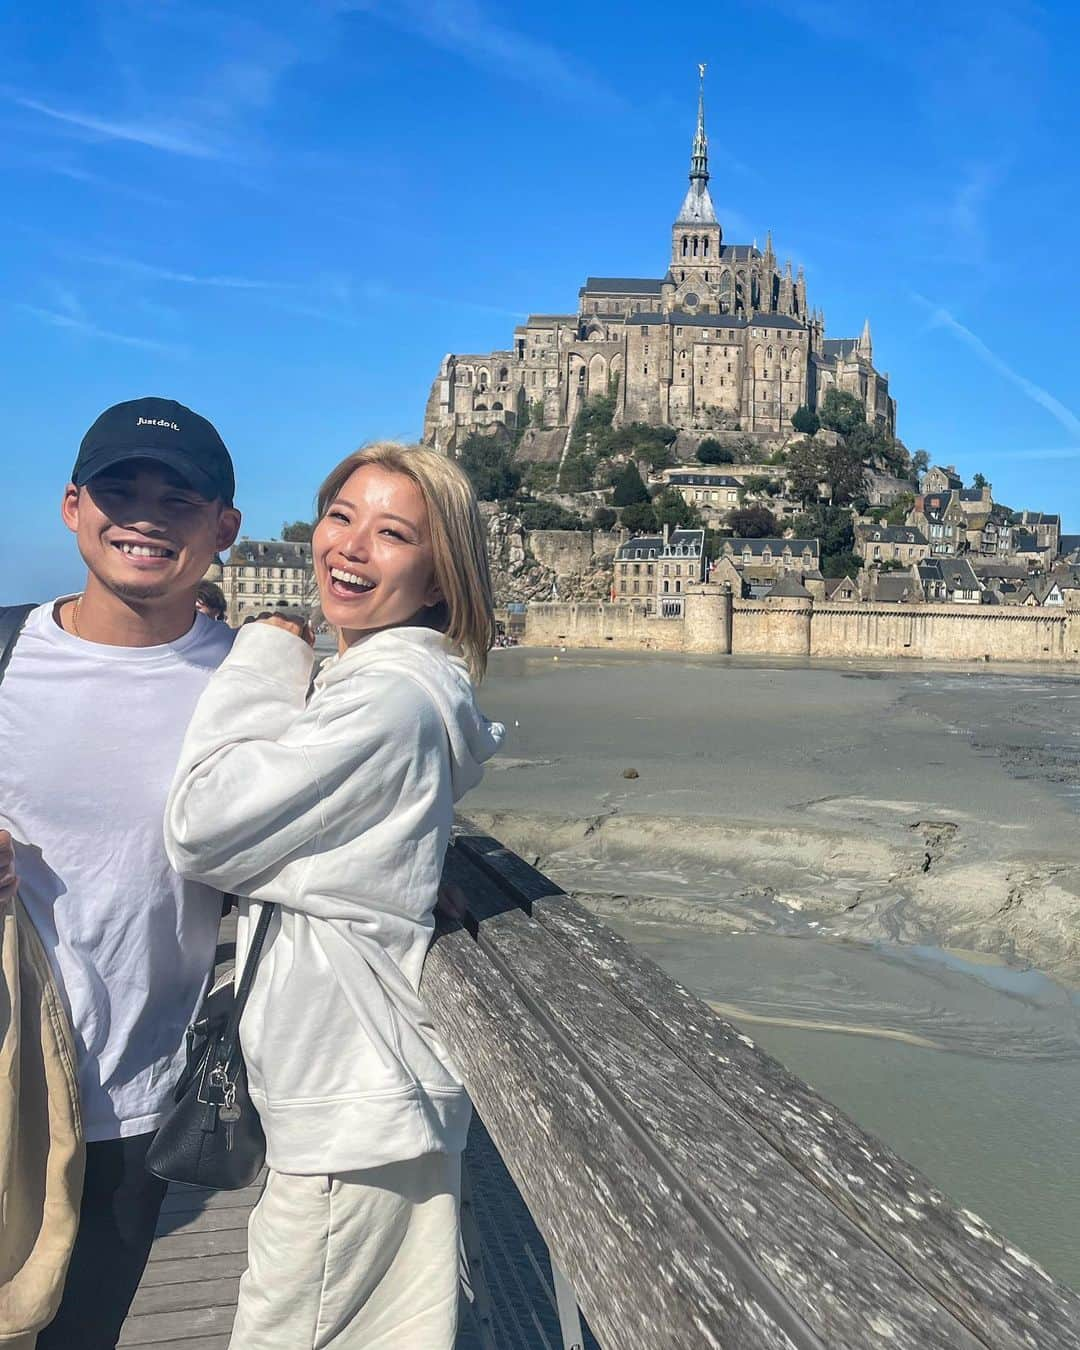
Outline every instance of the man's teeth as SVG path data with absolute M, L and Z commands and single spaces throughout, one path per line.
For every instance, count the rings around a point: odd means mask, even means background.
M 171 549 L 126 543 L 122 542 L 118 545 L 121 551 L 130 556 L 151 558 L 152 557 L 167 558 L 173 556 Z
M 362 588 L 366 590 L 372 589 L 375 583 L 367 580 L 357 575 L 339 568 L 330 568 L 330 574 L 332 578 L 343 582 L 349 585 Z

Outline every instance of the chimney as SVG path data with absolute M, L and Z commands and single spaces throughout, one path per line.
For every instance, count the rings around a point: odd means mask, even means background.
M 670 524 L 665 522 L 663 526 L 663 546 L 665 551 L 667 550 L 669 542 Z

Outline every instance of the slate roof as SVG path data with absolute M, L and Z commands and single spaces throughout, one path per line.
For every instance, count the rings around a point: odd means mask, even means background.
M 274 540 L 268 541 L 243 539 L 234 544 L 226 563 L 299 568 L 309 567 L 311 562 L 311 547 L 309 543 Z
M 1022 525 L 1056 525 L 1060 527 L 1060 515 L 1026 510 L 1020 513 L 1020 519 L 1018 523 Z
M 674 311 L 670 313 L 660 313 L 652 311 L 644 311 L 627 316 L 626 324 L 659 325 L 670 325 L 741 329 L 751 326 L 784 330 L 802 330 L 806 328 L 802 322 L 789 316 L 772 313 L 756 313 L 750 318 L 728 314 L 702 313 L 690 313 L 686 311 Z
M 1023 529 L 1017 529 L 1013 536 L 1013 549 L 1017 552 L 1037 552 L 1042 551 L 1038 542 L 1037 537 L 1034 533 Z
M 959 494 L 959 499 L 963 502 L 977 503 L 984 500 L 982 489 L 960 489 Z
M 1041 576 L 1031 578 L 1027 584 L 1039 605 L 1044 605 L 1050 593 L 1059 587 L 1059 582 L 1054 576 Z
M 649 278 L 615 277 L 598 277 L 588 276 L 585 285 L 579 290 L 579 296 L 587 293 L 598 294 L 639 294 L 660 295 L 663 284 L 662 280 Z
M 897 603 L 907 600 L 918 594 L 911 572 L 879 573 L 874 585 L 874 598 L 879 601 L 890 603 Z
M 616 556 L 616 561 L 653 560 L 660 557 L 700 557 L 704 546 L 704 529 L 678 529 L 670 532 L 666 553 L 662 535 L 643 535 L 632 538 L 619 547 Z
M 727 474 L 712 475 L 700 472 L 681 471 L 667 475 L 667 483 L 684 486 L 704 486 L 742 488 L 742 481 Z
M 967 559 L 939 559 L 936 564 L 939 568 L 943 579 L 950 590 L 981 590 L 982 586 L 971 565 Z
M 927 545 L 928 541 L 921 531 L 916 528 L 901 526 L 886 526 L 876 525 L 859 527 L 864 539 L 869 542 L 878 542 L 911 545 Z
M 790 574 L 780 577 L 767 593 L 766 598 L 811 598 L 811 592 L 794 576 Z
M 827 597 L 831 598 L 840 590 L 844 588 L 851 588 L 857 591 L 856 584 L 852 578 L 848 576 L 837 578 L 825 579 L 825 588 Z
M 1019 562 L 998 561 L 994 560 L 979 561 L 968 559 L 975 575 L 984 580 L 997 579 L 1007 579 L 1011 580 L 1026 579 L 1029 574 L 1026 564 Z
M 762 256 L 760 251 L 755 245 L 737 244 L 724 244 L 721 248 L 721 259 L 732 261 L 748 261 Z
M 782 556 L 787 549 L 792 556 L 801 555 L 808 549 L 813 559 L 817 560 L 820 555 L 819 539 L 791 539 L 774 537 L 753 539 L 733 538 L 720 540 L 721 554 L 740 557 L 748 550 L 753 558 L 759 559 L 767 549 L 774 558 Z
M 844 339 L 825 339 L 823 343 L 823 355 L 828 359 L 845 358 L 852 354 L 857 348 L 858 340 L 854 338 Z
M 1080 549 L 1080 535 L 1074 534 L 1061 534 L 1059 541 L 1059 552 L 1062 557 L 1075 552 Z

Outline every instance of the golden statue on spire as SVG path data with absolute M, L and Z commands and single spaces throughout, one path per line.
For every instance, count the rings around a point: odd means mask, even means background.
M 700 79 L 703 81 L 705 76 L 706 70 L 706 63 L 698 63 L 699 75 Z

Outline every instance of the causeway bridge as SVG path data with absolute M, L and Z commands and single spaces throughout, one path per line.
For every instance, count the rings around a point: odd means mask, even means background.
M 424 971 L 423 994 L 467 1081 L 478 1114 L 465 1161 L 461 1350 L 1080 1350 L 1080 1295 L 1066 1288 L 758 1048 L 519 857 L 461 821 L 448 854 L 446 876 L 468 899 L 462 921 L 442 919 Z M 121 1343 L 125 1347 L 221 1350 L 227 1345 L 246 1242 L 245 1225 L 259 1187 L 229 1194 L 174 1188 L 166 1202 L 154 1251 Z

